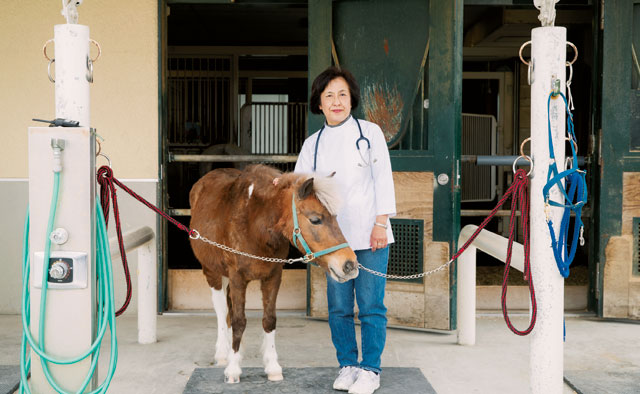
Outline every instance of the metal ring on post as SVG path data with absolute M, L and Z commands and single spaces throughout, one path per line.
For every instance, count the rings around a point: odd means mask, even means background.
M 571 156 L 565 158 L 565 168 L 563 169 L 567 170 L 571 168 L 573 168 L 573 157 Z
M 100 153 L 96 155 L 97 157 L 100 156 L 104 157 L 107 161 L 109 169 L 110 167 L 111 169 L 111 162 L 108 156 L 103 153 Z
M 86 78 L 89 83 L 93 83 L 93 62 L 88 56 L 87 59 L 87 69 Z
M 54 42 L 54 39 L 50 39 L 46 41 L 43 47 L 43 49 L 44 57 L 49 61 L 53 60 L 50 58 L 49 57 L 47 53 L 47 47 L 48 43 L 53 42 Z
M 520 146 L 520 156 L 525 156 L 524 151 L 524 146 L 526 143 L 531 141 L 531 137 L 524 139 Z
M 98 42 L 92 39 L 89 39 L 90 42 L 94 44 L 97 48 L 98 49 L 98 53 L 96 57 L 97 58 L 90 60 L 93 62 L 95 62 L 100 58 L 101 54 L 101 47 Z
M 575 54 L 573 60 L 570 62 L 566 62 L 567 67 L 568 66 L 573 65 L 573 63 L 577 60 L 578 56 L 578 50 L 576 46 L 572 43 L 568 41 L 567 40 L 567 45 L 571 46 L 574 50 Z
M 576 142 L 573 138 L 569 137 L 566 137 L 566 140 L 572 142 L 575 149 L 575 152 L 577 156 L 578 150 L 577 140 Z
M 526 41 L 528 42 L 523 43 L 521 47 L 520 48 L 519 52 L 519 56 L 521 60 L 525 65 L 529 65 L 529 62 L 526 62 L 523 57 L 522 54 L 524 48 L 529 44 L 531 44 L 531 41 Z
M 528 66 L 528 84 L 531 86 L 535 79 L 534 76 L 534 62 L 533 57 L 529 62 L 525 61 L 522 54 L 524 49 L 527 45 L 531 44 L 531 41 L 526 41 L 528 42 L 523 43 L 520 48 L 519 53 L 520 60 L 526 65 Z
M 53 83 L 55 83 L 55 78 L 52 77 L 51 72 L 51 67 L 54 62 L 55 62 L 55 57 L 54 59 L 50 59 L 48 65 L 48 76 L 49 80 Z
M 101 145 L 100 141 L 96 139 L 96 143 L 98 144 L 98 149 L 96 155 L 97 158 L 101 153 Z
M 526 155 L 520 155 L 522 156 L 518 156 L 513 163 L 512 168 L 515 175 L 516 171 L 516 165 L 520 158 L 523 158 L 529 161 L 530 163 L 530 169 L 528 173 L 526 174 L 528 178 L 532 172 L 534 167 L 534 163 L 531 157 Z

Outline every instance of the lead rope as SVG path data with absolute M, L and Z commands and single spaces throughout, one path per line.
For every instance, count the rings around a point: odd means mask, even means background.
M 535 291 L 532 278 L 530 263 L 529 213 L 529 179 L 521 168 L 515 175 L 513 197 L 511 207 L 509 239 L 503 279 L 501 301 L 503 314 L 506 324 L 513 333 L 522 336 L 529 334 L 534 328 L 537 316 L 537 305 L 535 297 Z M 509 270 L 512 254 L 512 247 L 515 235 L 515 217 L 517 204 L 521 213 L 521 223 L 524 240 L 524 278 L 529 287 L 531 306 L 531 316 L 528 328 L 523 331 L 517 330 L 512 324 L 508 316 L 508 311 L 506 301 L 508 283 Z
M 114 219 L 116 224 L 116 231 L 118 242 L 126 283 L 126 296 L 122 306 L 116 311 L 116 316 L 122 315 L 126 310 L 130 303 L 132 295 L 132 289 L 131 278 L 122 234 L 120 218 L 115 184 L 117 185 L 133 197 L 165 218 L 183 230 L 188 232 L 192 236 L 194 232 L 170 216 L 165 214 L 150 203 L 127 187 L 114 177 L 112 169 L 107 166 L 102 166 L 97 172 L 97 181 L 100 185 L 100 199 L 106 225 L 108 225 L 109 219 L 110 198 L 113 202 Z
M 122 315 L 127 308 L 130 302 L 132 294 L 132 287 L 130 274 L 122 235 L 116 191 L 114 184 L 113 172 L 110 167 L 104 166 L 97 171 L 97 181 L 100 185 L 100 201 L 104 216 L 105 221 L 105 225 L 108 229 L 109 218 L 110 196 L 113 203 L 114 218 L 116 225 L 116 231 L 126 284 L 126 297 L 124 303 L 115 313 L 116 317 Z

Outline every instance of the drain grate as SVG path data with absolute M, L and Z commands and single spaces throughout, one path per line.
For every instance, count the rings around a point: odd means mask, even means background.
M 390 245 L 390 252 L 388 270 L 389 274 L 406 276 L 423 272 L 423 249 L 424 227 L 424 221 L 415 219 L 397 219 L 393 218 L 391 222 L 395 242 Z M 404 281 L 422 283 L 422 277 Z

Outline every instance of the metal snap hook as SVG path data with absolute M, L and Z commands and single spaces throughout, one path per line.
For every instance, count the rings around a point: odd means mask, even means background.
M 572 81 L 573 73 L 572 63 L 567 63 L 567 64 L 569 68 L 569 77 L 567 81 L 566 82 L 567 92 L 568 106 L 570 110 L 574 110 L 575 109 L 571 92 L 571 85 Z

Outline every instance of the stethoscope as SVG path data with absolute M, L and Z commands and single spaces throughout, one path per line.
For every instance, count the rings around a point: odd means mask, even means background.
M 357 165 L 361 167 L 366 167 L 371 165 L 371 147 L 370 140 L 364 136 L 359 122 L 357 118 L 353 117 L 358 127 L 360 137 L 356 141 L 355 143 L 362 162 Z M 325 129 L 326 123 L 325 123 L 320 130 L 317 137 L 315 145 L 314 160 L 313 171 L 316 171 L 317 158 L 319 141 L 323 131 Z M 360 148 L 360 142 L 366 142 L 367 147 L 368 161 L 364 156 Z

